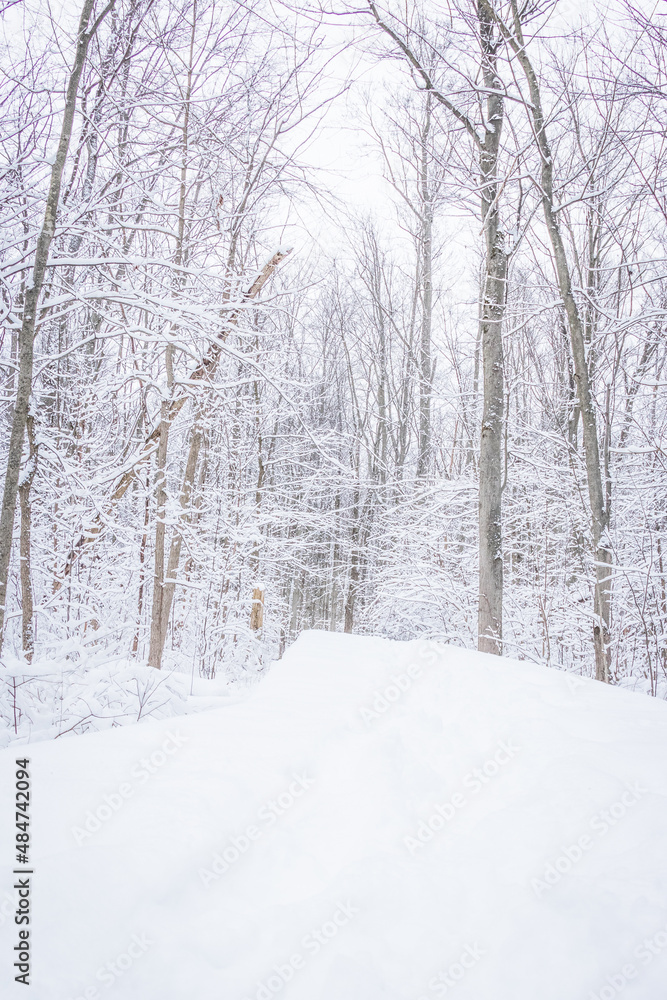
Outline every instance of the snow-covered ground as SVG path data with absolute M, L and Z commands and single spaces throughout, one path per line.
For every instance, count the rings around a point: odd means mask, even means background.
M 664 1000 L 667 991 L 667 704 L 537 666 L 431 644 L 306 632 L 246 697 L 207 711 L 67 739 L 10 747 L 0 753 L 3 805 L 0 818 L 0 977 L 2 997 L 29 996 L 36 1000 L 273 1000 L 428 1000 L 447 996 L 466 1000 Z M 29 756 L 33 788 L 32 987 L 14 984 L 13 949 L 19 939 L 14 919 L 13 785 L 16 757 Z
M 15 747 L 64 736 L 95 732 L 154 719 L 161 719 L 207 710 L 243 696 L 262 674 L 265 667 L 258 657 L 248 657 L 245 664 L 225 664 L 225 673 L 212 679 L 195 676 L 194 664 L 183 656 L 165 656 L 162 670 L 157 671 L 129 655 L 111 655 L 100 645 L 90 646 L 73 637 L 40 651 L 31 663 L 12 653 L 4 654 L 0 671 L 0 748 L 13 743 Z

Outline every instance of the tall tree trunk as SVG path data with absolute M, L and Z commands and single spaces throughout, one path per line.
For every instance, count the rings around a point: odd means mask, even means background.
M 43 224 L 37 242 L 31 280 L 26 288 L 21 330 L 19 336 L 19 370 L 0 520 L 0 650 L 2 646 L 7 594 L 8 574 L 12 543 L 14 521 L 23 444 L 32 386 L 34 343 L 38 303 L 42 288 L 50 247 L 54 237 L 63 173 L 71 139 L 79 83 L 85 62 L 89 43 L 105 16 L 113 7 L 115 0 L 110 1 L 89 29 L 94 0 L 84 0 L 78 28 L 75 59 L 67 84 L 65 107 L 57 151 L 52 168 Z
M 142 615 L 145 584 L 145 557 L 148 534 L 150 503 L 150 474 L 146 482 L 146 490 L 144 512 L 144 528 L 140 545 L 139 559 L 140 567 L 139 571 L 140 577 L 138 596 L 137 613 L 137 629 L 133 640 L 132 649 L 133 654 L 136 654 L 138 649 Z
M 151 624 L 151 641 L 149 659 L 149 666 L 160 668 L 167 634 L 183 540 L 183 528 L 176 524 L 172 535 L 166 569 L 161 579 L 160 595 Z M 190 443 L 184 476 L 179 498 L 181 509 L 181 523 L 189 518 L 191 494 L 195 478 L 202 437 L 201 424 L 199 414 L 195 420 Z
M 352 633 L 354 626 L 354 617 L 355 605 L 359 580 L 359 561 L 360 557 L 358 547 L 355 543 L 356 539 L 356 532 L 352 537 L 352 547 L 348 585 L 344 608 L 344 633 Z
M 470 135 L 480 153 L 481 211 L 486 243 L 486 259 L 479 332 L 484 376 L 484 398 L 480 452 L 478 649 L 500 655 L 502 651 L 502 609 L 503 587 L 501 501 L 502 491 L 503 402 L 504 395 L 503 370 L 502 325 L 506 295 L 507 260 L 499 224 L 497 166 L 504 112 L 503 88 L 497 74 L 497 53 L 499 42 L 494 29 L 495 13 L 487 0 L 479 0 L 478 14 L 482 52 L 482 73 L 486 98 L 486 120 L 483 139 L 466 114 L 437 89 L 428 71 L 405 39 L 381 17 L 374 0 L 368 0 L 368 9 L 381 29 L 392 38 L 422 80 L 428 93 L 449 111 Z
M 160 669 L 172 601 L 166 595 L 168 572 L 165 578 L 166 504 L 166 462 L 170 427 L 169 412 L 174 400 L 173 357 L 173 347 L 169 344 L 165 351 L 165 362 L 170 399 L 162 402 L 157 458 L 156 485 L 156 499 L 157 503 L 154 564 L 154 579 L 148 664 Z M 193 16 L 191 28 L 187 79 L 184 100 L 183 125 L 181 135 L 181 159 L 178 222 L 174 260 L 177 286 L 182 284 L 180 269 L 184 254 L 190 110 L 197 15 L 197 4 L 195 0 L 193 7 Z
M 166 465 L 169 423 L 168 419 L 169 401 L 163 400 L 161 406 L 161 418 L 156 461 L 155 487 L 156 505 L 156 517 L 153 592 L 151 615 L 151 624 L 148 665 L 160 668 L 164 640 L 161 634 L 163 615 L 164 589 L 165 540 L 166 528 Z
M 427 91 L 424 123 L 421 136 L 420 194 L 421 210 L 421 282 L 422 312 L 419 363 L 419 428 L 417 474 L 419 478 L 428 475 L 430 464 L 431 438 L 431 405 L 432 383 L 431 339 L 432 317 L 432 246 L 433 212 L 432 196 L 429 173 L 429 153 L 428 146 L 431 123 L 431 94 Z
M 479 565 L 478 650 L 500 655 L 502 651 L 503 568 L 502 543 L 502 467 L 504 399 L 504 375 L 502 327 L 506 296 L 507 259 L 503 235 L 499 227 L 497 165 L 504 111 L 501 85 L 496 72 L 496 42 L 493 23 L 480 5 L 479 15 L 484 85 L 487 91 L 485 136 L 480 152 L 481 209 L 486 245 L 485 272 L 481 300 L 480 335 L 482 351 L 483 385 L 483 408 L 481 428 L 479 476 Z
M 20 536 L 20 575 L 22 610 L 22 647 L 27 662 L 31 662 L 34 654 L 34 606 L 31 573 L 31 516 L 30 493 L 37 466 L 38 450 L 34 430 L 34 417 L 29 414 L 26 421 L 29 446 L 29 455 L 28 464 L 18 488 L 21 519 Z
M 250 619 L 250 627 L 252 631 L 261 633 L 263 626 L 264 602 L 264 586 L 259 582 L 260 574 L 261 547 L 260 540 L 261 530 L 258 524 L 257 529 L 257 537 L 249 558 L 249 567 L 253 583 L 253 590 Z M 263 438 L 261 425 L 260 393 L 258 380 L 253 381 L 253 393 L 255 405 L 255 424 L 257 436 L 257 458 L 258 468 L 255 495 L 255 516 L 260 519 L 266 467 L 264 462 L 263 449 Z M 255 341 L 258 363 L 260 357 L 258 340 Z
M 570 269 L 559 225 L 553 190 L 553 157 L 546 130 L 539 81 L 526 49 L 517 0 L 512 0 L 513 24 L 512 30 L 501 21 L 487 0 L 479 0 L 488 16 L 494 19 L 517 57 L 528 83 L 533 130 L 541 161 L 541 180 L 543 212 L 554 256 L 554 263 L 568 324 L 582 427 L 595 561 L 594 628 L 593 632 L 597 679 L 608 683 L 610 679 L 611 594 L 612 560 L 608 536 L 610 517 L 610 497 L 609 479 L 604 485 L 600 454 L 595 409 L 592 395 L 582 319 L 573 293 Z
M 360 487 L 358 484 L 355 488 L 352 512 L 352 526 L 350 542 L 351 553 L 344 607 L 344 633 L 353 633 L 355 606 L 359 583 L 361 552 L 361 526 L 362 508 Z

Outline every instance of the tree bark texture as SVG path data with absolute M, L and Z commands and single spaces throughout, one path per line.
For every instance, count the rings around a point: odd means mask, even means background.
M 502 543 L 502 502 L 504 398 L 504 372 L 502 328 L 506 297 L 507 259 L 499 219 L 497 167 L 504 110 L 503 96 L 496 70 L 496 42 L 493 22 L 480 5 L 479 12 L 483 81 L 487 91 L 485 135 L 480 150 L 481 211 L 486 245 L 485 271 L 481 299 L 480 336 L 482 352 L 483 386 L 483 407 L 481 429 L 479 475 L 479 558 L 478 647 L 479 651 L 502 655 L 503 562 Z

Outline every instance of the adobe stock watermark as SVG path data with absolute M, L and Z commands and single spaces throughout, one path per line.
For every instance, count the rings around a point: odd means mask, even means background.
M 463 777 L 462 785 L 470 793 L 467 798 L 463 792 L 455 792 L 449 800 L 436 805 L 433 813 L 426 819 L 420 822 L 414 835 L 409 835 L 404 838 L 404 844 L 412 856 L 433 839 L 435 835 L 443 829 L 465 805 L 498 775 L 503 767 L 507 765 L 522 748 L 509 741 L 499 741 L 495 753 L 478 768 L 474 768 Z
M 142 758 L 134 765 L 130 774 L 132 781 L 121 783 L 115 792 L 104 794 L 102 803 L 94 810 L 88 810 L 81 826 L 71 826 L 71 832 L 78 846 L 80 846 L 101 829 L 135 792 L 140 787 L 150 780 L 178 751 L 190 738 L 169 732 L 160 747 L 151 753 L 149 757 Z
M 546 864 L 541 878 L 532 877 L 531 886 L 538 898 L 558 884 L 583 858 L 594 847 L 596 842 L 603 837 L 621 821 L 632 807 L 649 791 L 636 782 L 631 787 L 626 789 L 620 797 L 606 809 L 595 814 L 588 823 L 594 834 L 583 833 L 574 843 L 562 848 L 559 856 Z
M 615 974 L 606 977 L 604 985 L 596 991 L 591 991 L 587 1000 L 611 1000 L 618 995 L 634 980 L 639 976 L 639 970 L 636 964 L 632 962 L 627 962 Z M 663 953 L 667 947 L 667 924 L 650 938 L 644 939 L 642 943 L 635 947 L 633 954 L 641 966 L 645 967 L 652 963 L 655 957 Z
M 147 934 L 133 934 L 131 939 L 125 950 L 118 955 L 112 960 L 107 962 L 96 971 L 95 979 L 109 989 L 121 978 L 126 974 L 136 961 L 143 957 L 154 942 L 148 939 Z M 69 998 L 69 1000 L 99 1000 L 101 995 L 99 987 L 92 985 L 85 988 L 83 992 Z
M 293 979 L 296 973 L 304 969 L 309 959 L 319 954 L 360 911 L 349 900 L 345 903 L 338 903 L 337 908 L 329 919 L 303 936 L 300 943 L 300 950 L 296 951 L 284 962 L 274 965 L 270 975 L 265 979 L 257 982 L 255 992 L 246 996 L 243 1000 L 270 1000 L 282 991 L 287 984 Z
M 422 674 L 425 668 L 432 665 L 440 658 L 442 654 L 433 643 L 425 643 L 418 653 L 423 662 L 415 662 L 411 663 L 399 673 L 392 675 L 388 683 L 373 693 L 370 703 L 358 709 L 362 719 L 368 728 L 386 713 L 409 692 L 415 682 Z
M 453 962 L 446 970 L 439 972 L 429 980 L 427 985 L 430 993 L 437 997 L 447 997 L 451 992 L 463 979 L 469 971 L 477 965 L 486 952 L 485 952 L 476 941 L 473 945 L 467 943 L 457 961 Z M 432 1000 L 432 998 L 422 994 L 417 1000 Z
M 200 868 L 198 873 L 204 887 L 208 888 L 224 874 L 248 851 L 253 844 L 261 838 L 266 829 L 270 829 L 314 784 L 313 778 L 297 773 L 287 788 L 274 799 L 267 800 L 259 809 L 257 815 L 258 823 L 248 824 L 239 835 L 230 837 L 225 847 L 213 855 L 208 868 Z

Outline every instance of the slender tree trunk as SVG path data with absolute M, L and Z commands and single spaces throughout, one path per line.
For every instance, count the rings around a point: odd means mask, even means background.
M 164 640 L 161 634 L 161 628 L 163 617 L 164 586 L 166 495 L 166 464 L 169 424 L 168 420 L 169 400 L 163 400 L 161 407 L 160 433 L 156 458 L 155 492 L 156 500 L 156 519 L 154 565 L 153 597 L 151 615 L 151 626 L 148 665 L 160 668 Z
M 179 525 L 175 525 L 170 544 L 166 570 L 162 580 L 160 601 L 155 613 L 160 615 L 152 621 L 151 638 L 151 653 L 149 657 L 149 665 L 160 669 L 168 629 L 168 625 L 172 607 L 183 540 L 183 530 Z M 202 440 L 201 421 L 197 418 L 192 432 L 184 476 L 179 499 L 181 510 L 180 518 L 182 522 L 187 520 L 189 516 L 192 488 L 195 480 L 197 465 Z
M 384 318 L 380 316 L 378 332 L 379 336 L 379 344 L 378 361 L 379 373 L 377 397 L 378 413 L 378 423 L 373 462 L 373 473 L 378 482 L 384 485 L 387 477 L 388 422 L 388 411 L 387 344 Z
M 487 116 L 484 140 L 480 152 L 480 175 L 482 195 L 481 211 L 486 244 L 486 265 L 481 301 L 480 333 L 483 376 L 483 409 L 481 427 L 479 481 L 479 570 L 478 647 L 480 651 L 502 655 L 503 564 L 502 545 L 502 497 L 504 401 L 504 371 L 502 329 L 506 295 L 507 258 L 499 225 L 497 166 L 504 109 L 501 87 L 496 70 L 496 43 L 493 23 L 480 5 L 479 14 L 484 85 L 487 90 Z
M 150 476 L 148 476 L 146 483 L 146 492 L 144 512 L 144 528 L 141 540 L 139 556 L 140 568 L 140 579 L 138 595 L 137 618 L 137 629 L 133 640 L 132 649 L 133 654 L 137 653 L 139 642 L 139 637 L 143 607 L 143 603 L 145 584 L 145 557 L 148 534 L 150 503 Z
M 359 581 L 360 545 L 360 520 L 362 515 L 360 491 L 358 486 L 355 490 L 352 514 L 351 548 L 350 563 L 344 609 L 344 633 L 352 633 L 354 625 L 354 617 L 356 600 Z
M 26 289 L 21 330 L 19 336 L 19 368 L 16 399 L 13 416 L 4 489 L 0 517 L 0 650 L 2 645 L 7 593 L 8 575 L 23 442 L 32 387 L 34 343 L 38 303 L 43 285 L 49 252 L 54 235 L 63 174 L 71 138 L 79 84 L 90 40 L 106 15 L 113 7 L 115 0 L 109 2 L 90 29 L 89 24 L 95 0 L 84 0 L 78 28 L 76 53 L 67 85 L 65 107 L 57 151 L 52 168 L 43 224 L 37 242 L 31 280 Z
M 481 430 L 479 480 L 479 593 L 478 616 L 478 650 L 502 655 L 503 566 L 502 543 L 502 502 L 504 389 L 502 331 L 507 264 L 501 234 L 497 234 L 496 245 L 490 252 L 488 257 L 482 320 L 482 340 L 484 399 Z
M 18 487 L 21 519 L 20 538 L 20 574 L 22 609 L 22 646 L 27 662 L 31 662 L 34 654 L 34 606 L 31 573 L 31 516 L 30 493 L 37 466 L 38 452 L 34 430 L 34 418 L 29 414 L 26 421 L 29 446 L 29 455 L 28 466 Z
M 351 555 L 350 569 L 344 611 L 344 633 L 353 633 L 355 604 L 359 579 L 359 557 L 358 548 L 354 545 Z
M 156 484 L 157 516 L 155 537 L 154 580 L 148 665 L 160 669 L 172 601 L 166 594 L 167 585 L 165 576 L 166 506 L 166 462 L 170 427 L 169 412 L 174 401 L 173 358 L 173 347 L 168 345 L 165 352 L 165 361 L 170 399 L 162 401 L 157 461 Z M 181 134 L 181 160 L 178 223 L 174 262 L 176 266 L 176 283 L 181 286 L 182 280 L 178 270 L 183 262 L 185 234 L 190 109 L 197 14 L 197 4 L 195 0 L 193 8 L 193 17 L 190 36 L 189 60 L 184 103 L 183 126 Z
M 420 176 L 421 224 L 421 270 L 422 314 L 419 363 L 419 428 L 417 474 L 420 478 L 428 475 L 430 464 L 431 438 L 431 405 L 432 383 L 431 339 L 432 317 L 432 248 L 433 208 L 429 172 L 429 151 L 428 146 L 431 123 L 431 94 L 427 92 L 424 124 L 421 137 L 422 157 Z
M 520 63 L 528 84 L 530 99 L 530 110 L 535 138 L 541 161 L 541 180 L 543 212 L 554 256 L 555 269 L 568 323 L 582 427 L 595 561 L 595 584 L 594 607 L 596 619 L 594 626 L 594 643 L 597 679 L 608 683 L 610 679 L 611 591 L 612 560 L 608 536 L 610 513 L 610 498 L 609 479 L 604 486 L 594 404 L 592 395 L 583 324 L 572 288 L 571 274 L 559 225 L 553 190 L 553 158 L 547 135 L 538 78 L 526 50 L 517 0 L 511 0 L 513 16 L 513 31 L 501 21 L 487 0 L 479 0 L 488 16 L 496 21 Z
M 479 149 L 482 202 L 482 217 L 486 242 L 486 262 L 483 293 L 481 300 L 480 336 L 484 377 L 484 400 L 480 452 L 478 649 L 500 655 L 502 651 L 502 615 L 503 583 L 501 512 L 504 398 L 502 336 L 502 324 L 506 295 L 507 262 L 502 235 L 499 226 L 497 166 L 504 112 L 503 87 L 497 75 L 497 53 L 500 41 L 495 32 L 496 15 L 488 0 L 478 0 L 478 14 L 482 52 L 482 74 L 486 96 L 486 120 L 483 139 L 468 116 L 436 88 L 430 74 L 410 46 L 381 16 L 373 0 L 368 0 L 368 8 L 377 23 L 395 42 L 422 80 L 428 93 L 448 110 L 467 131 Z
M 259 582 L 261 553 L 259 533 L 251 554 L 249 566 L 253 581 L 253 589 L 250 620 L 250 630 L 261 634 L 263 630 L 265 592 L 264 585 Z M 266 471 L 266 465 L 264 459 L 264 445 L 261 427 L 260 398 L 259 383 L 256 379 L 253 383 L 253 392 L 255 403 L 255 418 L 257 437 L 257 457 L 258 469 L 255 496 L 255 505 L 256 517 L 260 517 Z M 259 341 L 256 341 L 257 358 L 259 362 Z

